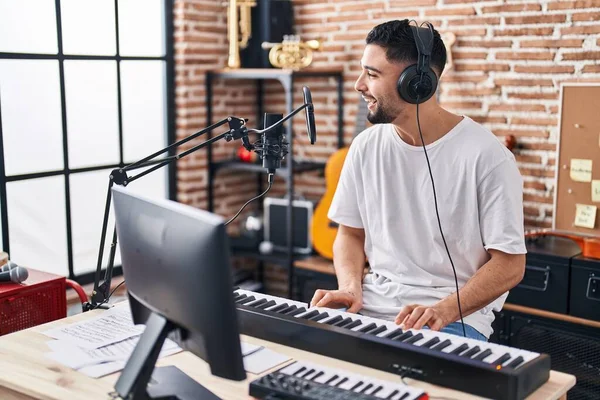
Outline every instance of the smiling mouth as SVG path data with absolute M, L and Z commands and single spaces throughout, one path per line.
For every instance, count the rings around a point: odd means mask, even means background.
M 371 99 L 363 97 L 363 98 L 367 103 L 368 108 L 370 109 L 374 107 L 377 102 L 375 99 Z

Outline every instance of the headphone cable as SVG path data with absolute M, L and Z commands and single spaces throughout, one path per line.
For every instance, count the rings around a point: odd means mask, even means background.
M 432 184 L 435 207 L 439 230 L 448 256 L 452 267 L 455 283 L 458 308 L 464 337 L 467 337 L 460 300 L 458 281 L 455 267 L 443 233 L 438 207 L 434 180 L 426 148 L 421 130 L 419 116 L 419 94 L 417 91 L 416 112 L 418 129 L 428 168 Z M 420 37 L 419 30 L 419 25 L 415 31 L 420 43 L 423 43 Z M 421 85 L 425 71 L 420 71 L 420 79 L 419 86 Z M 433 28 L 430 23 L 428 26 L 432 35 L 431 40 L 433 43 Z

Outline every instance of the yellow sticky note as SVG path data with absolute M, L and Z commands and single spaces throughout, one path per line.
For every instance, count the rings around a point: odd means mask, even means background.
M 593 180 L 591 186 L 592 201 L 595 202 L 600 202 L 600 180 Z
M 571 159 L 570 174 L 571 179 L 575 181 L 582 182 L 591 182 L 592 178 L 592 160 L 582 159 Z
M 593 229 L 595 225 L 597 206 L 588 205 L 580 204 L 576 204 L 575 226 L 583 227 Z

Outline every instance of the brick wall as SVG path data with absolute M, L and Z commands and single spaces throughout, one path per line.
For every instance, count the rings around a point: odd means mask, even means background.
M 440 87 L 440 103 L 449 110 L 467 115 L 482 123 L 500 137 L 511 134 L 517 137 L 516 157 L 525 182 L 524 209 L 526 227 L 550 227 L 552 220 L 560 83 L 567 81 L 600 81 L 600 0 L 555 1 L 381 0 L 332 0 L 326 1 L 294 0 L 297 33 L 305 40 L 320 38 L 324 39 L 324 50 L 315 54 L 313 67 L 338 67 L 344 70 L 344 136 L 348 144 L 354 133 L 358 97 L 352 88 L 360 70 L 359 63 L 367 32 L 375 25 L 390 19 L 414 18 L 420 21 L 429 20 L 440 32 L 451 31 L 458 37 L 453 49 L 454 68 L 444 75 Z M 206 126 L 204 76 L 205 70 L 224 67 L 227 59 L 226 7 L 213 0 L 175 1 L 175 16 L 177 111 L 177 135 L 181 138 Z M 294 120 L 296 158 L 325 161 L 335 148 L 336 118 L 335 85 L 326 79 L 316 78 L 296 84 L 294 105 L 301 104 L 301 84 L 308 84 L 313 92 L 319 136 L 318 145 L 310 148 L 304 136 L 302 114 Z M 250 118 L 250 126 L 256 126 L 253 82 L 217 82 L 215 87 L 214 118 L 219 120 L 228 113 Z M 256 190 L 256 179 L 252 174 L 220 172 L 216 181 L 216 212 L 230 217 Z M 202 151 L 179 163 L 179 201 L 206 208 L 206 162 Z M 316 172 L 296 176 L 297 194 L 316 200 L 325 190 L 323 178 Z M 283 112 L 284 97 L 278 82 L 266 85 L 266 111 Z M 230 157 L 240 143 L 219 143 L 216 147 L 216 158 Z M 272 194 L 283 194 L 284 187 L 279 181 Z

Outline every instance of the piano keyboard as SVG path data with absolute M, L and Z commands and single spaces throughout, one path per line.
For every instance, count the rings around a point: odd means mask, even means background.
M 261 399 L 273 396 L 270 398 L 287 398 L 291 395 L 294 399 L 319 400 L 345 399 L 376 400 L 386 399 L 393 400 L 426 400 L 429 396 L 421 389 L 410 387 L 398 382 L 392 382 L 351 373 L 341 369 L 337 369 L 302 361 L 297 361 L 252 382 L 250 386 L 250 396 Z
M 239 289 L 234 291 L 234 300 L 240 313 L 243 333 L 310 351 L 383 370 L 403 374 L 410 373 L 413 377 L 483 396 L 497 398 L 523 398 L 549 379 L 550 363 L 549 356 L 516 348 L 425 329 L 418 330 L 410 329 L 405 331 L 393 322 L 328 308 L 310 307 L 305 303 L 245 290 Z M 468 386 L 456 379 L 449 379 L 450 374 L 455 377 L 478 373 L 480 384 L 475 387 Z M 491 384 L 499 382 L 511 386 L 505 389 Z
M 307 304 L 273 296 L 242 290 L 236 290 L 234 300 L 238 304 L 316 322 L 327 325 L 335 326 L 353 331 L 406 343 L 419 347 L 424 347 L 486 363 L 497 367 L 517 368 L 540 355 L 537 353 L 492 343 L 490 343 L 426 329 L 418 330 L 411 329 L 403 332 L 394 322 L 327 308 L 313 307 L 309 309 Z

